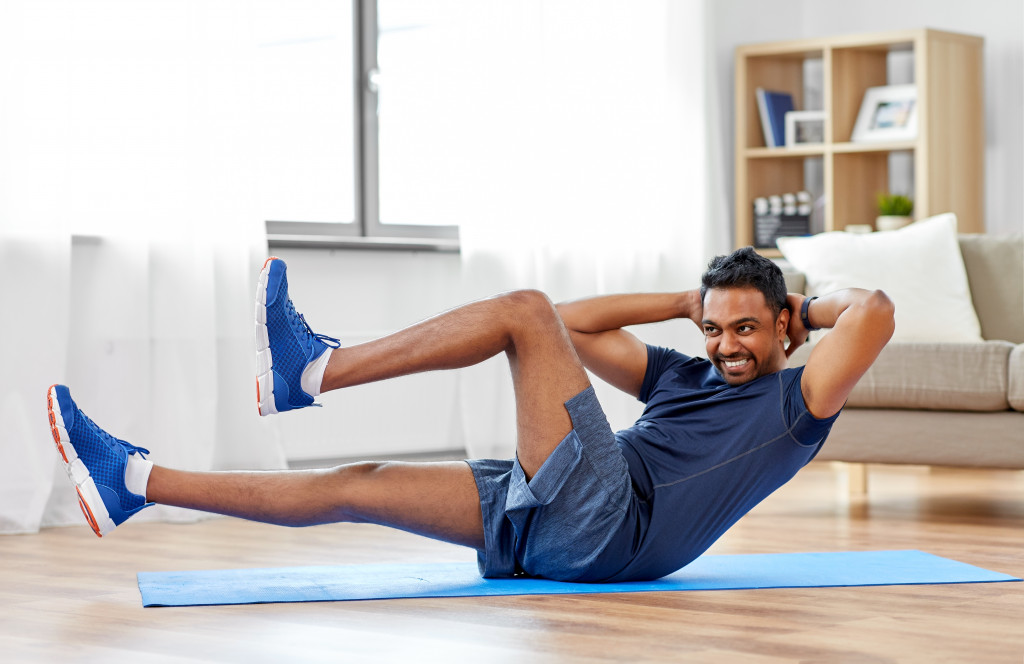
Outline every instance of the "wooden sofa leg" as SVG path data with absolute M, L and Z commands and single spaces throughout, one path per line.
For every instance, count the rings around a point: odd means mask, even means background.
M 847 472 L 850 497 L 863 497 L 867 495 L 868 489 L 868 472 L 867 465 L 863 463 L 845 463 Z

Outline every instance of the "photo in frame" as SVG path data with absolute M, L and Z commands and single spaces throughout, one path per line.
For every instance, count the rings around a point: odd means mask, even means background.
M 785 114 L 785 145 L 789 147 L 808 144 L 824 144 L 825 133 L 824 129 L 826 116 L 825 111 L 790 111 Z
M 882 86 L 867 88 L 851 137 L 851 142 L 896 141 L 917 139 L 917 89 L 915 84 Z

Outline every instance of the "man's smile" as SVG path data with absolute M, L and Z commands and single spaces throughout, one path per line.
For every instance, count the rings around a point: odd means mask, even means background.
M 724 357 L 720 355 L 715 355 L 715 361 L 716 367 L 724 379 L 731 384 L 740 384 L 756 377 L 758 364 L 752 355 Z

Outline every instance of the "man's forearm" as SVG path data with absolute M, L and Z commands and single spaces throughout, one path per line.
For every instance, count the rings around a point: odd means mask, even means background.
M 628 326 L 662 321 L 678 318 L 689 318 L 699 324 L 702 308 L 698 290 L 675 293 L 649 293 L 600 296 L 560 303 L 556 306 L 567 328 L 571 331 L 590 334 L 618 329 Z
M 894 305 L 884 292 L 851 288 L 833 292 L 816 299 L 804 299 L 799 295 L 792 296 L 792 310 L 797 313 L 791 317 L 788 333 L 791 342 L 787 350 L 787 357 L 802 344 L 807 334 L 807 328 L 800 320 L 799 310 L 805 303 L 809 303 L 805 311 L 810 328 L 832 328 L 831 332 L 818 341 L 806 363 L 801 381 L 801 389 L 805 404 L 811 414 L 819 418 L 830 417 L 842 408 L 857 382 L 871 366 L 894 332 Z
M 883 318 L 892 316 L 892 302 L 880 291 L 873 291 L 853 288 L 833 292 L 815 299 L 807 308 L 807 316 L 811 325 L 816 328 L 834 328 L 844 314 L 852 308 L 856 310 L 865 310 L 873 313 L 877 312 Z M 794 312 L 799 315 L 799 311 Z

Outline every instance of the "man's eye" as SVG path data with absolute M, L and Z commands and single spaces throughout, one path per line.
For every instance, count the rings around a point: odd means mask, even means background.
M 705 327 L 704 330 L 705 335 L 709 336 L 713 336 L 718 332 L 717 328 L 711 327 Z

